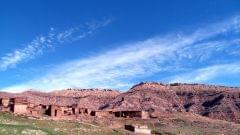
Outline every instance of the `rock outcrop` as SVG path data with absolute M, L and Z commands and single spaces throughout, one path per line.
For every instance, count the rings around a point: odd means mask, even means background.
M 160 113 L 189 112 L 216 119 L 220 119 L 229 121 L 240 122 L 240 88 L 209 85 L 199 84 L 186 84 L 176 83 L 172 84 L 152 83 L 141 83 L 134 86 L 127 92 L 119 95 L 113 100 L 109 103 L 105 109 L 109 109 L 136 110 L 146 110 L 152 112 L 152 114 L 156 115 Z

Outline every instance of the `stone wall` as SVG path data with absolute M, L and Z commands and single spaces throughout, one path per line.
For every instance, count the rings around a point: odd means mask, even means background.
M 19 114 L 27 114 L 28 113 L 27 108 L 27 104 L 14 104 L 14 113 Z
M 141 114 L 141 118 L 144 119 L 149 119 L 150 117 L 150 116 L 148 111 L 142 111 Z

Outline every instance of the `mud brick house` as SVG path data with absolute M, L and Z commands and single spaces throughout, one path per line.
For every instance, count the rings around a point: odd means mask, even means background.
M 52 105 L 50 106 L 51 110 L 50 116 L 55 119 L 74 119 L 82 117 L 95 117 L 97 111 L 89 109 L 90 108 L 85 108 L 77 107 L 76 105 L 68 106 L 62 106 Z
M 27 107 L 28 109 L 28 104 L 29 104 L 27 100 L 24 98 L 13 98 L 13 104 L 14 108 L 13 106 L 13 112 L 17 114 L 28 114 L 29 113 Z
M 50 106 L 51 110 L 51 117 L 59 118 L 62 117 L 66 117 L 77 116 L 77 111 L 76 113 L 77 108 L 72 106 L 62 106 L 52 105 Z
M 55 105 L 51 105 L 50 107 L 51 109 L 51 113 L 50 113 L 52 117 L 60 117 L 62 115 L 62 111 L 61 108 Z
M 3 111 L 10 111 L 12 107 L 11 104 L 12 106 L 11 101 L 11 99 L 7 97 L 4 98 L 3 97 L 0 101 L 1 109 Z
M 111 114 L 115 117 L 118 118 L 135 118 L 148 119 L 150 118 L 150 114 L 149 111 L 145 110 L 139 106 L 134 104 L 136 103 L 131 101 L 133 99 L 126 99 L 122 97 L 118 97 L 107 105 L 105 106 L 107 107 L 103 108 L 104 111 L 113 112 L 109 114 Z M 123 104 L 120 103 L 124 102 L 123 103 Z
M 137 117 L 135 118 L 139 117 L 140 119 L 141 115 L 141 111 L 133 111 L 121 110 L 117 110 L 113 112 L 115 117 L 131 118 Z
M 27 108 L 29 112 L 29 114 L 36 117 L 45 116 L 50 116 L 50 111 L 51 113 L 50 106 L 48 105 L 41 105 L 43 104 L 36 105 L 32 103 L 29 103 L 28 106 L 28 108 Z
M 1 101 L 2 106 L 7 107 L 9 106 L 10 98 L 2 98 Z
M 139 110 L 116 110 L 114 111 L 113 112 L 113 113 L 115 117 L 128 118 L 135 118 L 148 119 L 149 117 L 149 113 L 147 111 Z
M 90 109 L 84 108 L 77 108 L 78 114 L 82 115 L 86 115 L 90 113 L 91 113 Z M 93 114 L 92 114 L 92 115 L 96 116 Z
M 39 108 L 40 107 L 28 107 L 29 113 L 33 116 L 37 117 L 41 115 L 41 113 L 39 112 L 41 112 Z
M 99 118 L 110 118 L 111 117 L 112 118 L 114 116 L 112 111 L 106 111 L 99 110 L 95 111 L 95 116 Z

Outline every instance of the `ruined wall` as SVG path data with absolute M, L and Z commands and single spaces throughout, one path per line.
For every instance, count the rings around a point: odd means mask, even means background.
M 149 119 L 150 115 L 149 116 L 149 112 L 145 111 L 142 111 L 141 114 L 141 118 L 144 119 Z
M 1 102 L 4 107 L 8 107 L 10 100 L 8 99 L 2 99 Z
M 5 111 L 10 111 L 11 109 L 10 103 L 10 99 L 6 98 L 2 98 L 1 101 L 1 110 L 7 112 Z
M 33 111 L 30 111 L 31 115 L 35 116 L 39 116 L 39 112 L 35 110 L 31 110 Z
M 98 118 L 107 117 L 113 116 L 114 115 L 109 113 L 111 112 L 105 111 L 96 111 L 96 114 L 95 114 Z
M 14 107 L 14 113 L 21 114 L 27 114 L 28 113 L 27 108 L 27 104 L 15 104 Z
M 61 112 L 59 108 L 56 106 L 51 106 L 51 117 L 60 117 L 61 116 Z

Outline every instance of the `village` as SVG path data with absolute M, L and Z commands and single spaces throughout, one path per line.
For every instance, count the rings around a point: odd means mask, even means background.
M 165 84 L 153 82 L 151 83 L 145 82 L 134 85 L 128 92 L 120 92 L 112 90 L 88 89 L 70 89 L 55 91 L 48 93 L 33 91 L 28 91 L 20 93 L 0 93 L 0 112 L 1 112 L 30 120 L 60 122 L 65 121 L 90 125 L 106 127 L 111 130 L 123 133 L 145 134 L 170 132 L 173 129 L 166 129 L 167 131 L 161 130 L 171 124 L 178 128 L 175 133 L 179 134 L 183 132 L 182 127 L 184 125 L 189 125 L 193 132 L 198 123 L 197 128 L 212 130 L 212 127 L 201 127 L 203 122 L 207 122 L 211 121 L 213 125 L 231 122 L 233 127 L 237 126 L 240 120 L 239 109 L 239 103 L 240 99 L 239 88 L 199 84 L 183 84 L 179 83 L 171 84 Z M 219 132 L 219 128 L 216 128 L 216 133 L 225 132 L 225 130 Z M 227 108 L 228 111 L 221 111 Z
M 75 119 L 81 116 L 98 117 L 107 117 L 126 118 L 134 118 L 149 119 L 149 114 L 147 111 L 139 110 L 132 111 L 126 110 L 92 110 L 88 108 L 84 108 L 75 104 L 71 106 L 60 106 L 52 104 L 53 105 L 36 104 L 30 103 L 25 99 L 21 97 L 17 98 L 1 98 L 0 105 L 1 112 L 2 111 L 7 112 L 11 112 L 15 114 L 22 115 L 32 116 L 35 117 L 48 116 L 55 119 L 69 119 L 73 118 Z
M 95 119 L 128 119 L 135 119 L 133 120 L 140 119 L 144 120 L 146 119 L 150 119 L 150 116 L 148 111 L 138 110 L 130 110 L 132 111 L 126 110 L 117 110 L 113 109 L 103 110 L 97 109 L 99 110 L 93 110 L 89 108 L 80 106 L 79 104 L 66 105 L 65 107 L 64 105 L 60 106 L 55 104 L 48 105 L 44 104 L 39 104 L 31 103 L 26 99 L 28 98 L 20 97 L 15 97 L 13 98 L 5 97 L 0 99 L 0 111 L 5 112 L 14 113 L 12 114 L 18 115 L 25 116 L 37 119 L 41 119 L 62 120 L 81 121 L 84 119 L 92 120 Z M 149 130 L 147 126 L 135 125 L 127 124 L 122 126 L 124 127 L 124 128 L 132 132 L 138 133 L 151 134 L 151 130 Z

